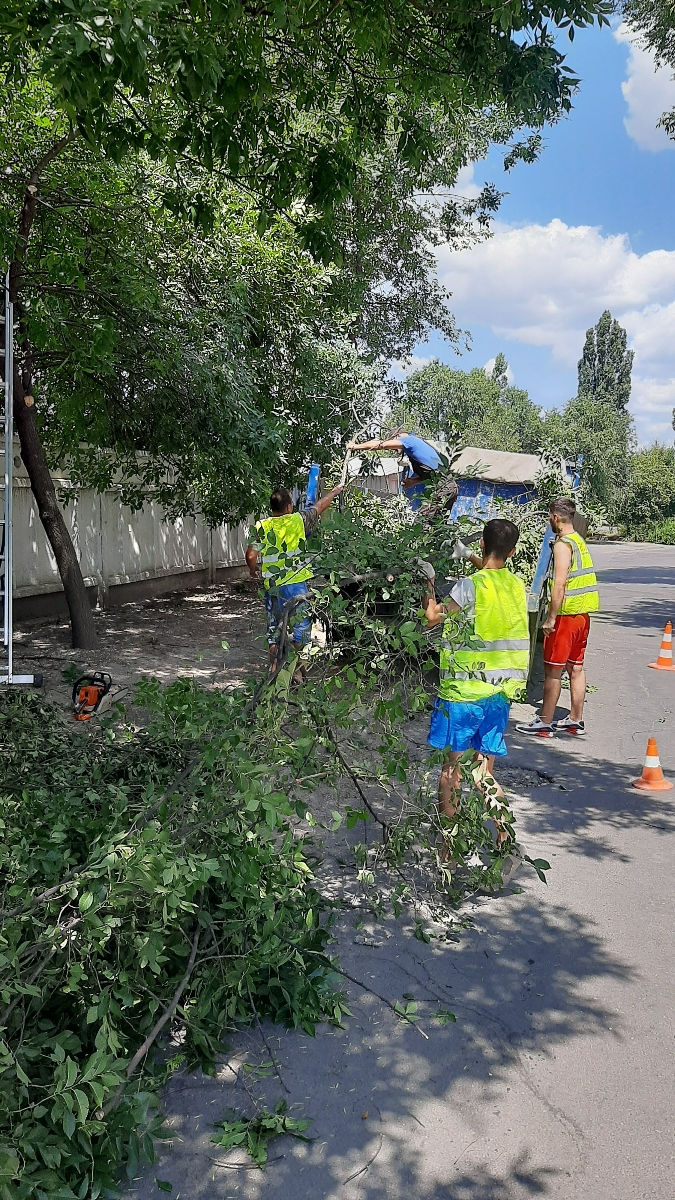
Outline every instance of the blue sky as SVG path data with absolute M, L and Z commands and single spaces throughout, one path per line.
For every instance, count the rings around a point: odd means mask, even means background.
M 491 240 L 455 255 L 441 248 L 438 257 L 439 276 L 454 295 L 450 305 L 459 325 L 472 333 L 472 349 L 460 357 L 436 335 L 416 350 L 413 366 L 434 356 L 463 369 L 484 365 L 500 350 L 506 354 L 516 382 L 544 407 L 561 406 L 576 391 L 576 368 L 586 330 L 608 307 L 627 329 L 635 353 L 631 405 L 640 441 L 673 440 L 671 417 L 675 394 L 675 146 L 656 125 L 662 110 L 675 106 L 675 84 L 667 71 L 657 71 L 648 53 L 636 45 L 625 27 L 577 32 L 566 59 L 583 81 L 570 117 L 544 132 L 545 147 L 539 161 L 504 174 L 499 151 L 464 172 L 461 184 L 469 193 L 488 179 L 506 192 Z

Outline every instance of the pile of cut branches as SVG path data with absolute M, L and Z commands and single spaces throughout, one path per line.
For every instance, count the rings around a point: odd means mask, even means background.
M 305 743 L 282 743 L 262 712 L 244 715 L 248 697 L 208 693 L 181 679 L 164 691 L 154 681 L 141 686 L 139 698 L 155 715 L 143 732 L 109 726 L 84 733 L 36 695 L 7 693 L 0 698 L 0 746 L 2 754 L 0 876 L 0 1197 L 4 1200 L 65 1200 L 114 1194 L 121 1162 L 132 1177 L 141 1157 L 152 1157 L 152 1136 L 159 1131 L 155 1088 L 179 1062 L 199 1063 L 208 1071 L 234 1023 L 268 1018 L 312 1032 L 317 1019 L 340 1020 L 341 1008 L 325 946 L 327 933 L 303 842 L 290 828 L 295 809 L 284 784 L 308 753 Z M 154 1052 L 159 1035 L 180 1032 L 180 1051 L 171 1058 Z

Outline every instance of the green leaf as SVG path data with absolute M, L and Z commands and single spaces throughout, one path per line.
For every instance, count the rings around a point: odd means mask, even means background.
M 533 859 L 526 854 L 523 859 L 532 866 L 541 882 L 547 883 L 545 872 L 551 869 L 550 865 L 546 860 L 540 859 Z
M 442 1008 L 433 1013 L 433 1018 L 437 1020 L 441 1025 L 445 1025 L 449 1023 L 456 1023 L 456 1015 L 447 1009 Z
M 65 1064 L 66 1068 L 66 1087 L 70 1088 L 74 1083 L 78 1075 L 78 1071 L 77 1064 L 69 1057 L 68 1057 Z
M 78 1105 L 80 1122 L 83 1123 L 87 1120 L 89 1109 L 89 1100 L 85 1093 L 80 1089 L 75 1088 L 74 1091 L 74 1095 Z

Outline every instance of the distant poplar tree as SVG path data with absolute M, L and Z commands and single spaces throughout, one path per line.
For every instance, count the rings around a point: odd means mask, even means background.
M 627 349 L 627 335 L 625 329 L 613 318 L 609 310 L 605 310 L 596 325 L 587 330 L 582 356 L 578 364 L 578 396 L 599 402 L 606 401 L 611 403 L 621 412 L 626 411 L 631 391 L 631 376 L 634 352 Z

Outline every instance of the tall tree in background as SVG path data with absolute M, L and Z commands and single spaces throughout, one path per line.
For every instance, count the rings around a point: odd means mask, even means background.
M 492 370 L 489 377 L 499 386 L 500 393 L 505 392 L 509 384 L 508 373 L 509 367 L 507 359 L 503 353 L 499 352 L 496 356 Z
M 609 401 L 621 412 L 626 410 L 631 393 L 631 376 L 634 352 L 627 349 L 627 333 L 606 309 L 596 324 L 587 330 L 582 356 L 578 364 L 578 394 L 594 402 Z
M 483 448 L 530 453 L 539 450 L 543 439 L 543 427 L 541 413 L 525 391 L 508 384 L 508 362 L 500 353 L 491 372 L 476 368 L 469 372 L 455 370 L 436 361 L 410 375 L 406 382 L 404 399 L 392 409 L 391 422 L 409 425 L 424 435 Z
M 581 477 L 586 502 L 604 508 L 611 519 L 616 519 L 621 505 L 621 497 L 626 485 L 629 457 L 635 441 L 632 417 L 627 409 L 630 393 L 633 352 L 628 350 L 626 332 L 607 310 L 595 325 L 587 331 L 582 356 L 578 364 L 578 393 L 568 403 L 563 411 L 553 411 L 547 414 L 545 425 L 546 445 L 573 460 L 581 457 Z

